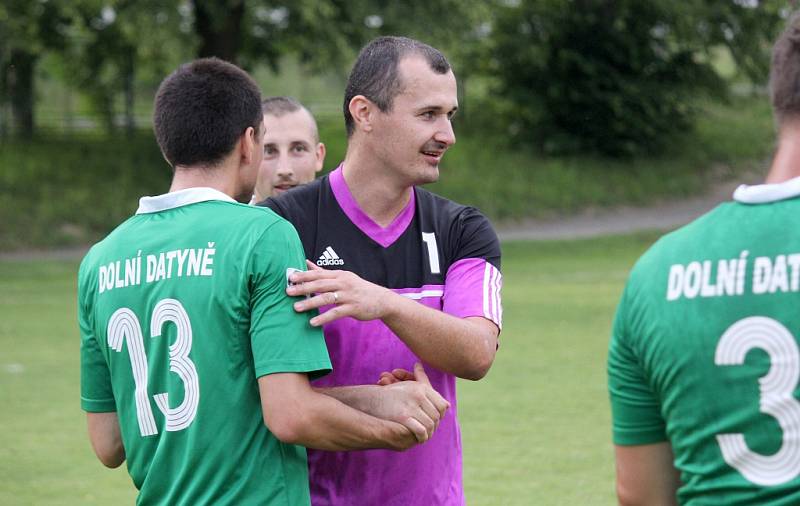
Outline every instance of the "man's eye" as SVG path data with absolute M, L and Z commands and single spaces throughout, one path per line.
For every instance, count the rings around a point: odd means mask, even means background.
M 427 112 L 423 112 L 422 115 L 425 119 L 432 119 L 435 117 L 435 113 L 432 111 L 425 111 Z
M 303 145 L 295 145 L 292 149 L 296 152 L 303 152 L 307 151 L 306 147 Z

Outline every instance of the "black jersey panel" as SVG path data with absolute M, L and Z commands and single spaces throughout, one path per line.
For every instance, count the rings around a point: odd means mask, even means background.
M 291 223 L 298 231 L 307 258 L 311 260 L 310 250 L 316 237 L 317 219 L 321 205 L 320 199 L 321 195 L 320 188 L 327 179 L 327 175 L 305 185 L 296 187 L 280 195 L 268 198 L 256 205 L 268 207 Z
M 501 251 L 498 238 L 489 220 L 477 209 L 459 204 L 420 188 L 416 188 L 418 206 L 423 224 L 436 231 L 440 249 L 443 249 L 444 272 L 454 263 L 467 258 L 482 258 L 500 270 Z
M 402 289 L 444 284 L 447 271 L 453 263 L 466 258 L 483 258 L 499 269 L 500 261 L 500 249 L 498 240 L 488 220 L 476 209 L 457 204 L 423 189 L 415 188 L 415 215 L 405 231 L 391 244 L 385 248 L 366 234 L 351 221 L 339 205 L 330 186 L 329 178 L 325 176 L 307 185 L 293 189 L 277 197 L 271 197 L 258 205 L 265 205 L 292 223 L 297 230 L 303 244 L 307 258 L 323 268 L 351 271 L 368 281 L 393 289 Z

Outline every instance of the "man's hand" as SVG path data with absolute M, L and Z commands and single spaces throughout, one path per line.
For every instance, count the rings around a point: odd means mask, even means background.
M 287 287 L 287 294 L 291 296 L 312 296 L 294 304 L 294 309 L 299 312 L 307 311 L 329 305 L 334 307 L 310 320 L 311 325 L 318 327 L 343 317 L 349 316 L 364 321 L 380 319 L 385 315 L 386 299 L 393 294 L 390 290 L 362 279 L 354 273 L 347 271 L 321 269 L 312 262 L 307 261 L 309 271 L 292 273 L 289 280 L 295 284 Z
M 385 386 L 404 381 L 413 381 L 415 378 L 414 373 L 401 368 L 397 368 L 389 372 L 382 372 L 378 381 L 378 385 Z
M 420 440 L 418 435 L 416 434 L 405 425 L 395 422 L 386 422 L 392 427 L 393 435 L 391 439 L 391 449 L 397 451 L 403 451 L 425 442 L 427 440 Z
M 430 438 L 450 405 L 448 401 L 433 389 L 421 363 L 416 363 L 414 367 L 414 373 L 408 373 L 411 377 L 407 380 L 395 382 L 381 389 L 369 409 L 369 414 L 383 419 L 400 423 L 414 433 L 420 443 Z

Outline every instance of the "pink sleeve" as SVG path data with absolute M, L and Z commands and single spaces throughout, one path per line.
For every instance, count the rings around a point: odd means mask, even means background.
M 479 258 L 466 258 L 458 261 L 451 265 L 446 275 L 443 299 L 443 312 L 459 317 L 482 316 L 497 324 L 498 328 L 502 328 L 502 311 L 501 298 L 502 276 L 499 270 L 486 260 Z

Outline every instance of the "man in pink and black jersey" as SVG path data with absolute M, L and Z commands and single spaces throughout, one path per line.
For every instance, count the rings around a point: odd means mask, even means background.
M 440 159 L 456 141 L 451 122 L 458 106 L 456 80 L 448 62 L 439 51 L 421 42 L 401 37 L 379 37 L 362 49 L 349 78 L 343 105 L 349 145 L 344 162 L 329 175 L 264 202 L 296 227 L 312 270 L 293 274 L 289 295 L 311 295 L 295 304 L 296 311 L 321 310 L 310 322 L 323 328 L 335 371 L 313 386 L 344 401 L 368 383 L 386 384 L 413 378 L 409 371 L 417 360 L 425 363 L 434 388 L 456 406 L 456 377 L 478 380 L 487 373 L 494 360 L 501 323 L 500 245 L 489 221 L 476 209 L 458 204 L 417 187 L 438 180 Z M 455 408 L 441 420 L 436 433 L 427 444 L 402 454 L 373 450 L 356 453 L 309 451 L 312 504 L 461 505 L 465 503 L 462 484 L 461 441 Z

